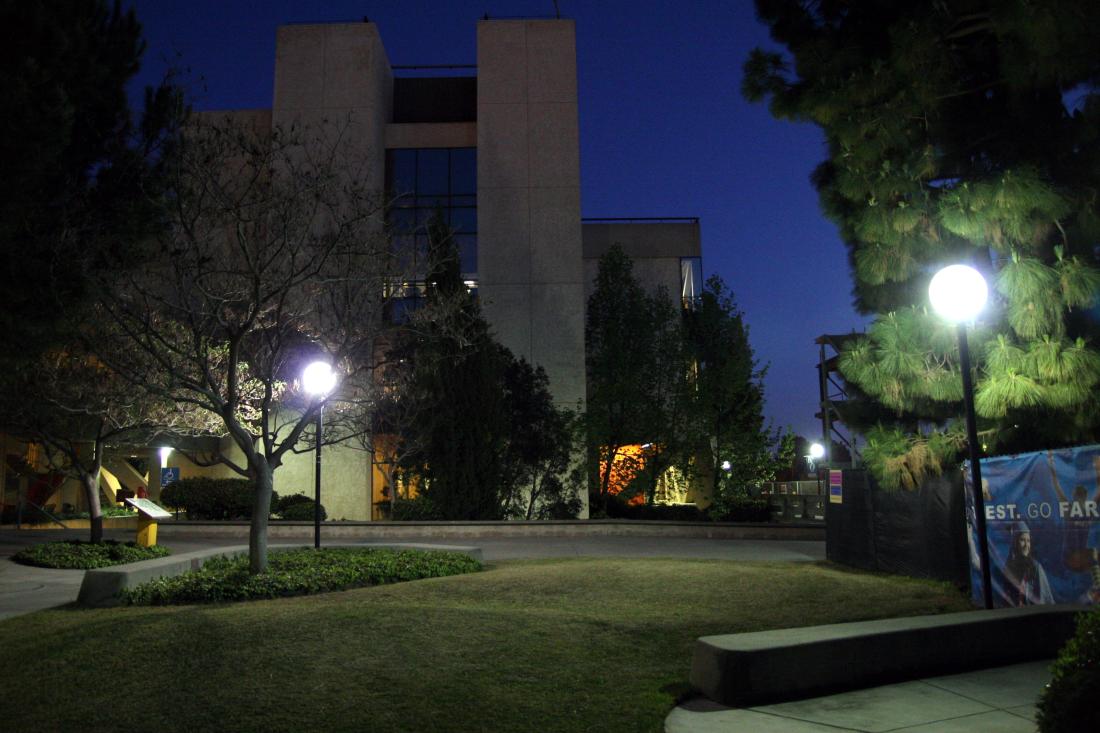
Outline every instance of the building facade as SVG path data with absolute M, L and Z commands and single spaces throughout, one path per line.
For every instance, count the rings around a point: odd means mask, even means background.
M 483 313 L 499 340 L 515 354 L 545 368 L 557 403 L 573 408 L 585 400 L 584 311 L 599 256 L 617 242 L 634 260 L 638 278 L 649 287 L 661 286 L 688 299 L 698 295 L 700 240 L 697 220 L 581 220 L 576 32 L 572 20 L 479 20 L 476 67 L 452 69 L 443 77 L 430 70 L 393 67 L 374 23 L 294 24 L 278 28 L 272 109 L 217 112 L 259 130 L 340 128 L 341 144 L 365 164 L 361 175 L 393 202 L 389 217 L 395 236 L 410 238 L 413 252 L 428 218 L 440 210 L 457 237 L 464 279 L 477 290 Z M 326 447 L 322 497 L 330 518 L 356 520 L 376 518 L 382 480 L 367 451 L 349 446 Z M 275 476 L 276 492 L 312 494 L 312 455 L 291 455 Z M 182 476 L 229 474 L 224 468 L 199 468 L 175 451 L 166 460 Z M 150 451 L 148 486 L 154 497 L 159 493 L 158 455 Z M 416 298 L 418 284 L 410 281 L 405 296 Z

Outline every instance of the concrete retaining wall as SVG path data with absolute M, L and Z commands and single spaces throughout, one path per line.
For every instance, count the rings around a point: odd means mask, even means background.
M 626 520 L 575 520 L 569 521 L 442 522 L 326 522 L 322 524 L 322 537 L 326 539 L 348 539 L 389 541 L 411 539 L 458 539 L 474 537 L 550 537 L 629 536 L 728 539 L 825 541 L 824 526 L 810 524 L 724 523 L 644 521 Z M 167 521 L 159 524 L 159 537 L 166 541 L 173 537 L 199 536 L 208 537 L 248 537 L 248 522 Z M 271 522 L 268 536 L 273 539 L 312 539 L 314 527 L 311 522 L 279 522 Z
M 691 685 L 705 696 L 727 706 L 749 706 L 895 682 L 1053 657 L 1074 631 L 1076 614 L 1084 609 L 1078 606 L 1034 606 L 1025 608 L 999 609 L 703 637 L 696 642 L 690 677 Z

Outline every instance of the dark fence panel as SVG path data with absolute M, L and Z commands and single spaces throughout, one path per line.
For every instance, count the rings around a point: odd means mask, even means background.
M 962 477 L 960 472 L 951 472 L 930 480 L 914 491 L 882 491 L 865 471 L 846 469 L 843 473 L 843 503 L 829 503 L 827 508 L 826 551 L 829 560 L 864 569 L 945 580 L 964 587 L 968 582 L 969 572 Z

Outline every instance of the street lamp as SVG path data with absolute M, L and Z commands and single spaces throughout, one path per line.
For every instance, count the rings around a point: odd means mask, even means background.
M 322 400 L 317 409 L 315 428 L 316 439 L 315 448 L 315 484 L 314 541 L 315 549 L 320 548 L 321 497 L 321 455 L 324 399 L 336 385 L 336 375 L 329 363 L 322 361 L 316 361 L 309 364 L 302 373 L 302 384 L 305 391 L 312 396 Z
M 984 606 L 987 610 L 992 608 L 991 574 L 987 538 L 987 532 L 980 464 L 980 447 L 978 443 L 972 379 L 966 329 L 966 323 L 973 320 L 984 306 L 988 295 L 987 285 L 981 274 L 975 269 L 965 265 L 952 265 L 942 269 L 933 277 L 929 287 L 929 298 L 934 309 L 947 320 L 957 324 L 958 340 L 967 430 L 967 438 L 971 468 L 973 502 L 975 509 L 975 522 L 982 576 Z

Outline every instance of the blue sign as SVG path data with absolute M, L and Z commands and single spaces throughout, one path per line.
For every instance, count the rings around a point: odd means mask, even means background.
M 1100 445 L 1039 452 L 982 460 L 981 467 L 994 605 L 998 607 L 1056 603 L 1100 604 Z M 981 585 L 969 467 L 964 469 L 973 598 L 981 604 Z
M 162 467 L 160 474 L 160 484 L 162 488 L 180 479 L 180 467 Z

